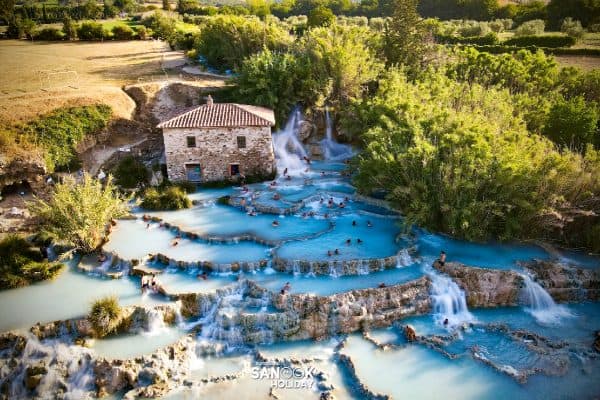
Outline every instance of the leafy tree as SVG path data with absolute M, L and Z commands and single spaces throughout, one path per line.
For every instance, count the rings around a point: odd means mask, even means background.
M 146 185 L 149 181 L 149 171 L 143 163 L 131 156 L 128 156 L 119 162 L 114 172 L 116 184 L 126 188 L 134 188 L 140 185 Z
M 110 0 L 104 0 L 103 5 L 102 11 L 103 17 L 104 18 L 106 19 L 113 18 L 117 15 L 118 11 L 118 10 L 114 5 L 114 3 Z
M 595 104 L 588 105 L 582 97 L 578 96 L 568 100 L 561 99 L 551 107 L 543 133 L 552 140 L 558 144 L 580 152 L 586 149 L 586 144 L 594 144 L 600 148 L 600 132 L 598 128 L 599 113 L 598 108 Z
M 110 175 L 104 184 L 84 172 L 81 182 L 69 177 L 65 178 L 64 182 L 56 185 L 53 197 L 48 201 L 37 199 L 29 205 L 30 209 L 41 221 L 42 231 L 58 241 L 71 245 L 85 253 L 89 253 L 101 246 L 106 236 L 111 219 L 123 216 L 126 212 L 126 205 L 120 197 Z
M 269 1 L 265 0 L 247 0 L 247 5 L 251 14 L 255 15 L 263 19 L 268 15 L 270 15 L 270 5 Z
M 329 26 L 334 23 L 336 18 L 332 11 L 328 8 L 324 6 L 318 6 L 310 11 L 308 15 L 308 19 L 307 24 L 308 27 L 314 27 Z
M 283 29 L 277 25 L 261 21 L 256 18 L 246 18 L 238 16 L 218 16 L 208 20 L 201 30 L 196 48 L 199 54 L 205 57 L 209 65 L 225 70 L 240 66 L 244 58 L 257 53 L 266 48 L 279 51 L 284 50 L 291 44 L 291 36 Z
M 411 66 L 419 66 L 423 61 L 425 50 L 425 37 L 426 33 L 423 21 L 417 11 L 417 6 L 418 0 L 393 0 L 393 12 L 390 19 L 387 20 L 384 35 L 384 51 L 388 64 L 405 64 Z
M 8 24 L 12 18 L 13 14 L 14 7 L 16 4 L 16 0 L 0 0 L 0 18 L 6 22 Z
M 591 23 L 597 23 L 600 19 L 600 3 L 596 0 L 551 0 L 548 4 L 547 9 L 549 26 L 554 29 L 560 28 L 563 20 L 570 17 L 572 19 L 580 21 L 583 26 L 587 26 Z
M 62 30 L 65 36 L 65 39 L 69 40 L 73 40 L 77 38 L 77 32 L 79 28 L 78 24 L 74 23 L 70 16 L 66 16 L 63 20 L 63 25 Z
M 171 8 L 169 0 L 162 0 L 162 9 L 170 12 Z
M 164 13 L 157 10 L 151 15 L 146 17 L 142 20 L 142 24 L 146 27 L 151 29 L 153 33 L 153 37 L 162 39 L 170 42 L 175 39 L 176 33 L 176 20 L 168 16 Z
M 103 10 L 98 4 L 95 0 L 87 0 L 83 6 L 83 14 L 84 18 L 94 19 L 94 20 L 98 18 Z

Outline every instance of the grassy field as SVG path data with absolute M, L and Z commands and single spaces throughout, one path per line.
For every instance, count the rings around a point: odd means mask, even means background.
M 166 75 L 162 67 L 169 68 L 183 61 L 183 53 L 170 51 L 167 45 L 156 41 L 100 42 L 30 42 L 23 40 L 8 40 L 0 42 L 0 57 L 3 61 L 3 72 L 0 76 L 0 122 L 7 123 L 29 119 L 36 115 L 63 105 L 78 105 L 102 102 L 112 106 L 117 116 L 127 117 L 133 110 L 133 101 L 121 91 L 122 85 L 143 81 L 163 79 Z

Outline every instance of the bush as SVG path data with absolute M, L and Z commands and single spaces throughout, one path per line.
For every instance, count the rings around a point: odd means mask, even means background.
M 41 220 L 42 231 L 48 234 L 56 240 L 75 247 L 85 253 L 90 253 L 103 244 L 107 234 L 107 228 L 113 218 L 118 218 L 126 214 L 126 205 L 118 194 L 110 176 L 103 183 L 93 178 L 85 172 L 81 183 L 72 178 L 66 177 L 64 182 L 56 185 L 54 194 L 49 201 L 38 199 L 29 204 L 30 211 Z
M 561 99 L 551 107 L 543 132 L 546 136 L 559 145 L 564 146 L 570 149 L 581 152 L 585 150 L 589 143 L 600 147 L 600 133 L 598 130 L 598 124 L 599 116 L 597 107 L 593 105 L 588 105 L 582 97 L 577 97 L 567 100 Z
M 569 36 L 574 38 L 578 40 L 582 39 L 585 33 L 585 32 L 580 22 L 572 19 L 573 18 L 567 17 L 563 22 L 561 26 L 561 32 L 565 33 Z
M 148 29 L 144 26 L 137 26 L 133 29 L 135 30 L 135 34 L 139 40 L 145 40 L 148 38 L 149 34 Z
M 95 22 L 84 22 L 77 28 L 77 35 L 80 40 L 102 40 L 108 36 L 108 32 L 106 32 L 102 24 Z
M 334 23 L 336 18 L 332 11 L 328 8 L 324 6 L 318 6 L 311 10 L 308 15 L 307 25 L 310 29 L 312 27 L 329 26 Z
M 515 36 L 526 36 L 539 35 L 543 33 L 545 28 L 545 22 L 542 20 L 533 20 L 522 23 L 515 31 Z
M 494 33 L 490 33 L 484 36 L 464 37 L 449 36 L 441 35 L 436 35 L 435 38 L 437 42 L 447 44 L 463 44 L 486 45 L 493 45 L 498 43 L 498 36 Z
M 143 163 L 131 156 L 127 156 L 119 162 L 114 171 L 115 181 L 116 184 L 125 188 L 134 188 L 139 186 L 148 184 L 149 180 L 149 171 Z
M 191 201 L 184 190 L 176 186 L 170 186 L 165 189 L 161 188 L 149 188 L 144 192 L 142 201 L 140 205 L 145 209 L 154 211 L 165 210 L 174 210 L 190 208 L 192 204 Z
M 109 296 L 97 300 L 92 303 L 91 311 L 88 318 L 94 330 L 96 337 L 101 338 L 115 331 L 120 321 L 121 311 L 121 307 L 120 307 L 116 296 Z
M 63 266 L 63 263 L 53 262 L 49 262 L 45 260 L 43 255 L 39 248 L 35 247 L 23 238 L 17 235 L 11 234 L 0 241 L 0 289 L 5 289 L 19 287 L 35 282 L 54 278 L 59 273 Z
M 126 25 L 115 25 L 112 29 L 112 34 L 115 40 L 131 40 L 135 37 L 135 33 L 132 28 Z
M 45 28 L 39 31 L 34 34 L 34 40 L 55 41 L 64 40 L 65 35 L 60 29 L 51 27 L 49 28 Z
M 469 46 L 478 51 L 493 54 L 515 53 L 521 50 L 526 50 L 535 54 L 538 51 L 542 51 L 547 54 L 556 55 L 568 55 L 591 56 L 600 56 L 600 49 L 596 48 L 552 48 L 532 46 L 520 47 L 503 45 L 503 44 L 497 45 L 475 46 Z
M 512 38 L 505 41 L 502 44 L 510 46 L 521 46 L 519 47 L 531 46 L 546 47 L 551 48 L 568 47 L 572 46 L 577 42 L 574 38 L 570 36 L 556 35 L 545 35 L 543 36 L 521 36 Z
M 180 188 L 187 193 L 193 193 L 197 191 L 199 186 L 195 183 L 190 181 L 181 181 L 183 182 L 178 182 L 177 181 L 176 186 Z

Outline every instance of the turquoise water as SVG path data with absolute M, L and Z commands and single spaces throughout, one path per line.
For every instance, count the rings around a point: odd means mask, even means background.
M 403 283 L 432 273 L 428 266 L 441 250 L 447 251 L 448 261 L 457 261 L 473 266 L 502 269 L 520 269 L 518 261 L 552 258 L 542 247 L 519 243 L 471 243 L 416 229 L 406 233 L 401 218 L 392 211 L 359 201 L 353 197 L 354 189 L 340 172 L 346 167 L 343 163 L 313 162 L 310 170 L 288 180 L 279 178 L 275 189 L 269 183 L 249 185 L 246 192 L 240 187 L 204 190 L 190 195 L 197 204 L 189 210 L 150 213 L 181 229 L 216 239 L 212 241 L 176 238 L 177 229 L 137 220 L 119 221 L 105 248 L 125 259 L 143 259 L 149 254 L 162 253 L 175 260 L 192 262 L 207 261 L 223 264 L 271 259 L 325 261 L 379 258 L 397 255 L 403 249 L 411 249 L 411 258 L 400 267 L 363 275 L 334 277 L 275 272 L 270 266 L 255 272 L 211 273 L 207 280 L 198 279 L 199 269 L 180 270 L 156 263 L 150 265 L 163 270 L 158 279 L 170 293 L 208 293 L 234 284 L 240 277 L 252 280 L 276 293 L 289 281 L 292 293 L 309 293 L 323 296 L 359 289 Z M 351 356 L 355 363 L 358 376 L 370 389 L 391 395 L 395 398 L 532 399 L 588 398 L 600 394 L 600 363 L 583 350 L 591 348 L 594 331 L 600 328 L 600 306 L 596 303 L 567 305 L 570 316 L 553 325 L 541 325 L 521 307 L 471 311 L 476 326 L 460 334 L 460 338 L 442 347 L 459 358 L 451 360 L 438 351 L 416 344 L 383 352 L 358 335 L 351 335 L 342 353 Z M 138 278 L 127 276 L 112 281 L 78 271 L 72 261 L 56 280 L 0 293 L 0 330 L 26 329 L 36 323 L 83 316 L 87 313 L 93 300 L 106 295 L 116 295 L 122 305 L 140 304 L 153 305 L 168 302 L 160 296 L 141 295 Z M 256 398 L 257 394 L 268 396 L 269 383 L 253 381 L 249 373 L 252 362 L 251 351 L 245 348 L 240 355 L 220 354 L 209 357 L 199 353 L 193 376 L 198 379 L 228 373 L 241 373 L 239 380 L 178 391 L 170 398 Z M 334 348 L 341 338 L 322 341 L 262 345 L 258 348 L 269 358 L 315 358 L 319 367 L 330 375 L 335 397 L 341 399 L 358 398 L 349 374 L 335 359 Z M 152 335 L 144 332 L 95 341 L 90 349 L 97 355 L 108 357 L 133 357 L 151 352 L 177 340 L 187 333 L 183 328 L 159 328 Z M 488 323 L 505 323 L 512 329 L 524 329 L 558 341 L 567 340 L 571 349 L 550 360 L 501 333 L 485 328 Z M 474 358 L 473 348 L 492 362 L 518 370 L 551 368 L 553 361 L 568 360 L 566 376 L 554 377 L 533 374 L 524 385 Z M 217 204 L 216 200 L 223 195 L 246 196 L 248 205 L 274 206 L 287 209 L 302 203 L 303 207 L 291 215 L 261 214 L 250 216 L 243 209 Z M 434 322 L 433 316 L 428 315 L 400 321 L 412 324 L 418 333 L 448 335 L 448 331 Z M 559 252 L 562 261 L 589 268 L 599 267 L 599 258 L 575 252 Z M 371 332 L 378 341 L 406 345 L 402 333 L 397 327 Z M 319 398 L 316 391 L 279 392 L 281 398 Z M 246 306 L 238 310 L 247 313 L 273 312 L 271 308 Z M 230 240 L 243 235 L 251 236 L 248 240 Z M 326 251 L 336 249 L 340 254 L 328 256 Z M 235 305 L 224 310 L 235 314 Z M 211 342 L 211 338 L 200 338 L 198 342 Z M 136 215 L 141 218 L 144 210 L 136 210 Z M 275 191 L 282 198 L 273 201 Z M 271 226 L 275 219 L 280 226 Z

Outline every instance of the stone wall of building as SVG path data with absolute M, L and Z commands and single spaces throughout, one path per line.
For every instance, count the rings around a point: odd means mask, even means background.
M 217 181 L 230 179 L 230 164 L 239 164 L 240 173 L 246 176 L 257 175 L 267 175 L 273 173 L 275 161 L 270 127 L 242 127 L 238 128 L 163 128 L 163 135 L 168 175 L 170 180 L 175 181 L 187 180 L 186 164 L 200 164 L 201 172 L 203 181 Z M 246 148 L 238 149 L 237 136 L 244 136 L 246 140 Z M 188 147 L 187 140 L 188 135 L 195 137 L 196 147 Z

